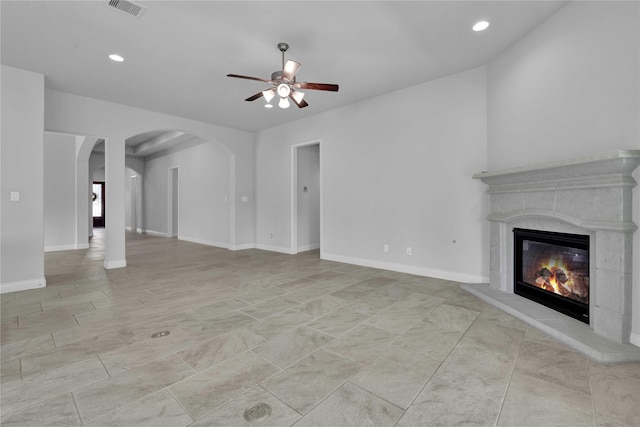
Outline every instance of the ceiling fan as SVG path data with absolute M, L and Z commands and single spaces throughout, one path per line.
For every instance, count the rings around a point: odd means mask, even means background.
M 329 91 L 338 91 L 339 87 L 337 84 L 333 84 L 302 82 L 296 81 L 296 74 L 301 66 L 298 62 L 291 60 L 285 61 L 284 54 L 290 46 L 286 43 L 278 43 L 277 47 L 281 51 L 282 57 L 282 70 L 272 72 L 270 80 L 260 78 L 234 74 L 229 74 L 226 76 L 237 78 L 254 80 L 272 84 L 272 87 L 257 93 L 244 100 L 247 101 L 254 101 L 262 97 L 267 101 L 265 108 L 271 108 L 274 106 L 270 102 L 277 94 L 280 98 L 278 105 L 281 109 L 290 107 L 289 98 L 301 109 L 310 105 L 303 99 L 305 94 L 297 89 L 303 89 Z

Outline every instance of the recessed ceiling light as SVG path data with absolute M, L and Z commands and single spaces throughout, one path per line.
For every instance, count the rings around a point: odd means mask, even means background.
M 477 31 L 476 32 L 482 31 L 488 28 L 490 24 L 488 21 L 479 21 L 472 27 L 473 31 Z
M 112 60 L 116 62 L 123 62 L 124 60 L 125 59 L 121 56 L 117 54 L 110 54 L 109 57 Z

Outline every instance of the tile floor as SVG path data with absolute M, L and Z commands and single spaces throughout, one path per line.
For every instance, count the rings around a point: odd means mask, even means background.
M 1 422 L 3 426 L 243 426 L 447 426 L 454 425 L 543 426 L 636 426 L 640 424 L 640 363 L 601 366 L 460 289 L 458 283 L 325 261 L 314 251 L 293 256 L 254 250 L 234 252 L 170 239 L 134 234 L 127 234 L 127 268 L 107 271 L 102 268 L 104 240 L 98 233 L 87 250 L 46 253 L 47 288 L 1 295 Z M 258 404 L 268 404 L 272 413 L 260 422 L 246 422 L 244 411 Z M 165 335 L 153 339 L 152 334 L 165 331 Z M 262 407 L 253 410 L 260 417 Z

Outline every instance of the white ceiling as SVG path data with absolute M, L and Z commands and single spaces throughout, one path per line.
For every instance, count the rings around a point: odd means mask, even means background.
M 45 74 L 47 88 L 249 131 L 261 130 L 364 99 L 486 64 L 493 57 L 567 3 L 554 1 L 255 1 L 153 1 L 135 2 L 148 8 L 141 18 L 137 19 L 107 6 L 108 1 L 3 1 L 1 5 L 1 59 L 4 64 Z M 296 79 L 303 81 L 340 84 L 340 92 L 307 91 L 308 108 L 264 109 L 262 99 L 249 103 L 243 99 L 269 86 L 261 82 L 228 78 L 226 74 L 233 73 L 266 78 L 281 67 L 281 56 L 276 46 L 279 41 L 291 44 L 286 57 L 303 63 Z M 490 19 L 491 27 L 483 33 L 474 33 L 470 27 L 479 19 Z M 114 51 L 126 57 L 123 63 L 112 62 L 106 56 Z

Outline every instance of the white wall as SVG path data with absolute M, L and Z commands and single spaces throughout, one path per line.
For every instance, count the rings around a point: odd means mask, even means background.
M 256 140 L 256 241 L 259 246 L 285 251 L 290 250 L 291 145 L 321 139 L 323 187 L 323 245 L 321 255 L 325 258 L 462 281 L 487 281 L 489 263 L 485 248 L 488 227 L 485 218 L 484 185 L 470 178 L 474 173 L 486 169 L 486 125 L 485 68 L 475 69 L 367 100 L 258 133 Z M 383 244 L 390 244 L 391 252 L 383 253 Z M 412 247 L 413 256 L 406 256 L 406 247 Z
M 109 146 L 124 151 L 124 142 L 126 138 L 153 130 L 170 129 L 181 130 L 198 137 L 220 147 L 233 162 L 234 194 L 229 195 L 234 207 L 234 213 L 229 223 L 235 239 L 235 248 L 254 244 L 254 137 L 252 133 L 237 130 L 108 102 L 55 91 L 47 90 L 45 100 L 45 126 L 47 130 L 83 135 L 96 135 L 106 139 L 108 157 Z M 124 203 L 124 167 L 122 167 L 120 184 L 116 198 Z M 123 234 L 125 225 L 124 212 L 124 205 L 119 206 L 122 213 L 122 228 Z M 248 197 L 248 202 L 240 202 L 243 196 Z M 124 242 L 121 248 L 124 252 Z
M 640 2 L 571 2 L 526 36 L 501 54 L 488 65 L 488 161 L 490 170 L 494 170 L 541 163 L 549 159 L 566 159 L 618 149 L 640 149 Z M 633 255 L 633 294 L 632 343 L 640 347 L 640 257 Z M 640 191 L 636 188 L 634 192 L 633 217 L 636 224 L 640 224 Z M 634 233 L 634 253 L 640 253 L 640 231 Z M 640 181 L 640 171 L 636 170 L 634 177 Z
M 320 144 L 297 147 L 297 240 L 297 251 L 303 251 L 320 248 Z
M 640 80 L 640 43 L 640 2 L 579 2 L 570 3 L 492 61 L 488 66 L 488 160 L 490 169 L 494 170 L 541 163 L 549 159 L 565 159 L 617 149 L 638 149 L 640 145 L 640 107 L 638 99 Z
M 1 100 L 1 133 L 0 156 L 1 171 L 0 212 L 0 293 L 46 286 L 44 274 L 43 163 L 44 75 L 2 65 L 0 82 L 2 95 Z M 20 201 L 10 201 L 10 192 L 19 192 Z
M 76 249 L 76 137 L 72 135 L 51 133 L 47 132 L 44 136 L 44 245 L 45 251 L 67 250 Z
M 183 240 L 223 247 L 229 247 L 229 212 L 228 208 L 229 192 L 229 167 L 226 153 L 216 144 L 204 142 L 185 149 L 148 157 L 145 164 L 144 184 L 145 218 L 147 232 L 166 235 L 168 231 L 169 186 L 169 168 L 178 167 L 179 193 L 178 237 Z

